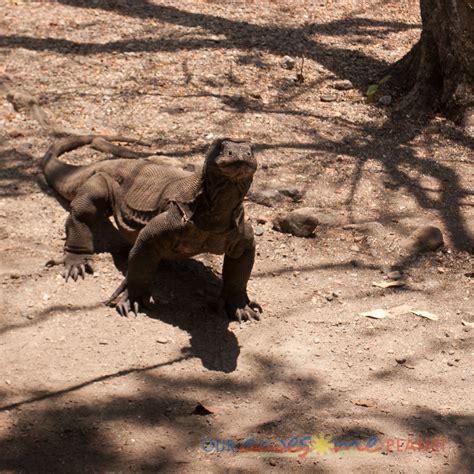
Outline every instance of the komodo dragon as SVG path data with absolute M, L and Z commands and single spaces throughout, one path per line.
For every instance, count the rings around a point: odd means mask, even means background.
M 115 305 L 120 315 L 137 314 L 142 306 L 149 307 L 152 283 L 159 261 L 188 258 L 203 253 L 224 254 L 222 293 L 220 299 L 229 317 L 242 320 L 260 319 L 261 306 L 249 300 L 246 287 L 254 263 L 255 245 L 252 226 L 244 217 L 243 200 L 251 184 L 257 163 L 249 143 L 225 138 L 216 140 L 211 146 L 201 170 L 194 173 L 174 167 L 158 165 L 149 160 L 124 159 L 120 158 L 104 160 L 91 165 L 75 166 L 58 161 L 58 157 L 81 146 L 93 143 L 94 136 L 73 136 L 58 141 L 49 148 L 43 159 L 42 166 L 47 182 L 70 203 L 70 212 L 66 224 L 66 240 L 63 259 L 52 263 L 64 264 L 63 277 L 76 281 L 79 275 L 84 278 L 86 272 L 92 273 L 93 227 L 99 220 L 113 216 L 119 230 L 133 245 L 128 258 L 128 270 L 122 283 L 106 303 Z

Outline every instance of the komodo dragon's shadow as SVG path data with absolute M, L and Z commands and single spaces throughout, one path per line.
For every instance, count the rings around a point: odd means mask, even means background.
M 157 302 L 156 307 L 146 311 L 147 315 L 178 327 L 190 334 L 191 338 L 189 352 L 185 351 L 199 358 L 207 369 L 229 373 L 235 371 L 240 350 L 236 336 L 228 328 L 230 321 L 224 313 L 219 313 L 215 307 L 221 288 L 221 280 L 207 267 L 202 263 L 192 259 L 178 262 L 163 262 L 157 273 L 153 292 L 153 296 Z
M 183 348 L 183 352 L 200 359 L 204 367 L 210 370 L 228 373 L 235 370 L 240 350 L 236 336 L 228 328 L 230 321 L 223 313 L 217 311 L 216 304 L 222 283 L 212 270 L 199 261 L 190 259 L 177 262 L 162 262 L 156 276 L 152 294 L 156 302 L 152 309 L 141 308 L 147 316 L 178 327 L 191 335 L 190 348 Z M 107 252 L 112 253 L 115 266 L 124 275 L 126 274 L 129 245 L 114 226 L 108 221 L 99 223 L 94 232 L 96 253 Z

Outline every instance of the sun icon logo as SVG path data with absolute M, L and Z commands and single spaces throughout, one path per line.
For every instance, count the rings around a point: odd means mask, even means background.
M 313 436 L 312 439 L 312 444 L 313 450 L 321 454 L 325 454 L 330 451 L 334 449 L 334 444 L 331 439 L 331 438 L 328 434 L 327 437 L 324 433 L 320 433 L 319 436 Z

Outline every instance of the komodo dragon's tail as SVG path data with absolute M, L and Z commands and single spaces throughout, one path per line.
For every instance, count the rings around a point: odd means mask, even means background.
M 73 136 L 58 140 L 50 146 L 42 160 L 42 169 L 48 183 L 54 190 L 67 199 L 71 199 L 67 190 L 73 177 L 78 174 L 85 166 L 78 166 L 70 165 L 60 161 L 58 157 L 65 153 L 76 149 L 82 146 L 91 144 L 94 138 L 92 135 L 85 135 L 81 136 Z
M 152 153 L 147 153 L 135 152 L 121 146 L 110 143 L 108 140 L 115 141 L 132 142 L 148 146 L 148 144 L 132 139 L 120 137 L 109 137 L 105 138 L 97 135 L 77 135 L 64 138 L 59 140 L 50 146 L 42 160 L 42 169 L 48 183 L 51 187 L 57 191 L 60 195 L 69 200 L 72 198 L 71 192 L 74 188 L 77 180 L 82 181 L 84 169 L 92 167 L 91 165 L 77 166 L 67 164 L 57 159 L 63 154 L 67 152 L 72 151 L 82 146 L 88 145 L 97 150 L 106 153 L 110 153 L 116 156 L 126 158 L 138 158 L 152 155 Z

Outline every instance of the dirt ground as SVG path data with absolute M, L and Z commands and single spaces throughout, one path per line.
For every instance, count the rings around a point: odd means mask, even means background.
M 0 0 L 0 72 L 37 98 L 56 123 L 83 132 L 120 133 L 150 140 L 155 151 L 185 163 L 200 163 L 211 140 L 219 136 L 243 137 L 254 142 L 259 164 L 253 189 L 295 187 L 306 193 L 300 203 L 286 199 L 268 208 L 247 200 L 247 215 L 262 234 L 257 237 L 258 254 L 248 291 L 265 308 L 262 321 L 238 325 L 211 311 L 219 291 L 221 258 L 205 256 L 183 263 L 164 264 L 156 278 L 157 311 L 126 319 L 103 305 L 126 271 L 123 243 L 105 223 L 99 231 L 94 276 L 68 284 L 44 262 L 61 255 L 67 211 L 45 183 L 38 166 L 51 138 L 28 113 L 16 112 L 4 96 L 0 100 L 1 180 L 0 231 L 1 262 L 0 471 L 84 472 L 103 471 L 251 472 L 301 470 L 323 472 L 473 472 L 473 418 L 473 290 L 474 174 L 472 144 L 453 124 L 437 116 L 427 123 L 391 121 L 393 105 L 368 104 L 364 95 L 368 85 L 379 79 L 385 68 L 406 53 L 421 34 L 417 2 L 383 1 L 255 2 L 115 0 L 35 2 Z M 403 263 L 404 286 L 383 289 L 372 284 L 388 281 L 382 270 L 397 260 L 402 242 L 415 228 L 428 223 L 441 228 L 446 246 Z M 298 238 L 272 230 L 272 219 L 280 213 L 301 207 L 316 207 L 327 219 L 317 228 L 315 238 Z M 100 154 L 87 150 L 68 157 L 78 163 L 95 161 Z M 359 314 L 374 309 L 389 310 L 386 319 L 372 319 Z M 438 321 L 417 316 L 409 310 L 425 310 L 438 316 Z M 344 91 L 335 87 L 340 80 L 350 80 L 355 87 Z M 286 69 L 287 56 L 296 59 L 295 69 Z M 348 224 L 372 223 L 348 229 Z

